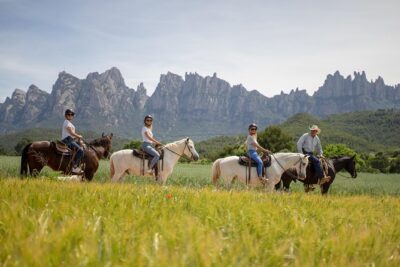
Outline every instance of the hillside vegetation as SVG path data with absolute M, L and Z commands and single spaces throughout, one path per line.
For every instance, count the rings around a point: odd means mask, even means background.
M 300 135 L 308 131 L 308 125 L 317 124 L 322 130 L 320 137 L 323 144 L 336 143 L 342 143 L 347 145 L 358 152 L 366 152 L 388 150 L 400 147 L 400 110 L 392 109 L 388 110 L 364 111 L 334 115 L 322 120 L 314 117 L 306 113 L 300 113 L 293 116 L 283 123 L 279 125 L 283 130 L 293 137 L 296 142 Z
M 295 144 L 300 136 L 307 131 L 310 125 L 317 124 L 322 130 L 319 136 L 324 147 L 329 144 L 344 144 L 358 152 L 365 152 L 392 151 L 400 148 L 400 110 L 391 109 L 389 110 L 364 111 L 333 115 L 325 119 L 319 119 L 307 113 L 300 113 L 293 116 L 283 123 L 276 125 L 284 132 L 293 138 L 292 149 L 295 150 Z M 245 139 L 246 129 L 243 129 L 243 136 L 227 136 L 212 138 L 198 143 L 198 147 L 206 149 L 207 155 L 213 155 L 219 153 L 211 150 L 216 149 L 222 150 L 225 146 L 229 146 L 243 143 Z M 264 130 L 265 126 L 259 125 L 259 131 Z
M 9 134 L 0 135 L 0 150 L 1 154 L 14 155 L 18 155 L 17 151 L 15 150 L 15 146 L 19 143 L 23 144 L 28 142 L 35 141 L 49 140 L 50 141 L 60 140 L 61 134 L 61 130 L 59 129 L 34 128 L 32 129 L 28 129 L 20 132 Z M 117 136 L 113 136 L 113 150 L 118 150 L 122 148 L 125 143 L 129 142 L 129 140 L 120 138 Z M 83 132 L 77 132 L 83 135 L 86 141 L 90 141 L 97 138 L 100 138 L 102 133 L 97 133 L 85 131 Z M 108 132 L 104 134 L 109 134 Z

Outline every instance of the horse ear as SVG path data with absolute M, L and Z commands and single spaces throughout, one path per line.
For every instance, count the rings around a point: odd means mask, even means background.
M 189 137 L 187 137 L 186 142 L 189 142 Z
M 110 139 L 112 139 L 113 135 L 113 133 L 110 134 Z
M 102 132 L 102 137 L 104 137 L 104 132 Z

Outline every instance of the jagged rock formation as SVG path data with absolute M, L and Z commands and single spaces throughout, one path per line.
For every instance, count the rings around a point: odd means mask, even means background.
M 61 72 L 50 94 L 31 85 L 26 93 L 18 89 L 0 105 L 0 124 L 2 133 L 33 127 L 59 128 L 63 120 L 63 113 L 66 108 L 73 108 L 77 114 L 74 122 L 78 128 L 98 132 L 113 132 L 125 137 L 138 137 L 145 113 L 155 115 L 155 132 L 160 138 L 175 139 L 187 135 L 200 140 L 214 135 L 225 134 L 245 133 L 247 125 L 252 122 L 257 122 L 261 127 L 280 122 L 299 112 L 306 112 L 322 117 L 332 114 L 361 110 L 384 108 L 400 108 L 400 85 L 386 86 L 381 76 L 375 81 L 368 82 L 365 73 L 354 73 L 354 80 L 349 76 L 345 78 L 338 72 L 327 76 L 325 82 L 313 96 L 308 95 L 305 90 L 294 89 L 288 94 L 282 93 L 271 98 L 266 97 L 255 90 L 249 91 L 241 85 L 231 85 L 215 75 L 203 77 L 195 73 L 186 73 L 184 78 L 172 73 L 163 74 L 155 91 L 151 97 L 147 96 L 146 90 L 142 82 L 135 90 L 127 87 L 119 70 L 115 67 L 100 74 L 96 72 L 88 74 L 85 79 L 79 79 L 65 72 Z

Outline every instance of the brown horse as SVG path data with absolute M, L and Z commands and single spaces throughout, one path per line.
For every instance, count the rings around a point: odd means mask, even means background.
M 35 176 L 40 173 L 44 166 L 48 166 L 56 171 L 60 171 L 65 174 L 71 174 L 73 155 L 65 155 L 57 150 L 54 142 L 44 141 L 36 141 L 25 146 L 22 153 L 21 160 L 21 167 L 20 171 L 21 177 L 27 176 L 29 167 L 29 174 Z M 91 181 L 98 168 L 100 158 L 107 158 L 111 148 L 111 143 L 113 134 L 107 135 L 102 134 L 102 137 L 95 140 L 87 144 L 86 149 L 84 149 L 84 155 L 82 159 L 83 169 L 83 178 Z
M 328 166 L 328 175 L 332 179 L 330 181 L 320 186 L 322 194 L 326 194 L 334 180 L 337 172 L 344 169 L 350 174 L 352 178 L 357 178 L 357 173 L 355 165 L 356 164 L 355 155 L 349 158 L 348 156 L 327 158 Z M 289 170 L 282 174 L 281 178 L 281 182 L 276 185 L 275 188 L 276 190 L 280 190 L 283 185 L 283 191 L 289 191 L 291 182 L 294 181 L 296 182 L 296 172 L 292 170 Z M 306 180 L 298 180 L 304 183 L 304 187 L 306 192 L 314 189 L 312 184 L 318 184 L 318 178 L 313 168 L 310 163 L 307 169 Z

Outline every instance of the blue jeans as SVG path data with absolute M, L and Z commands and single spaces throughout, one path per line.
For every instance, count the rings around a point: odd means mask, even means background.
M 318 178 L 323 178 L 324 176 L 323 171 L 321 167 L 319 159 L 311 153 L 309 152 L 304 153 L 309 156 L 309 161 L 311 161 L 313 165 L 314 169 L 318 176 Z
M 149 168 L 152 169 L 158 161 L 160 157 L 160 155 L 155 149 L 152 145 L 152 144 L 147 142 L 143 142 L 142 147 L 143 150 L 149 154 L 153 156 L 153 158 L 150 164 Z
M 74 161 L 74 167 L 78 167 L 80 164 L 82 158 L 84 154 L 84 152 L 82 148 L 77 144 L 71 136 L 69 136 L 65 138 L 61 141 L 63 142 L 70 148 L 74 150 L 75 149 L 76 149 L 76 153 Z
M 263 163 L 260 157 L 257 153 L 258 152 L 254 150 L 250 150 L 249 149 L 248 154 L 252 160 L 253 158 L 254 162 L 255 160 L 257 164 L 257 171 L 258 177 L 262 177 L 262 173 Z

